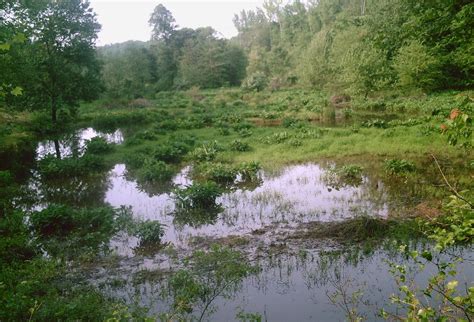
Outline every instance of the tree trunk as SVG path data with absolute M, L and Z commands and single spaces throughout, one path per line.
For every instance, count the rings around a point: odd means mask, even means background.
M 61 154 L 59 141 L 56 138 L 54 141 L 55 150 L 56 154 L 56 158 L 59 159 L 61 159 Z

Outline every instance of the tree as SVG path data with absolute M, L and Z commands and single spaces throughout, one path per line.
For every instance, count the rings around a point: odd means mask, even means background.
M 165 8 L 162 4 L 159 4 L 154 10 L 150 17 L 149 21 L 149 25 L 153 27 L 152 34 L 152 40 L 158 40 L 162 39 L 167 41 L 173 33 L 177 26 L 175 23 L 175 20 L 170 11 Z
M 11 5 L 7 5 L 5 11 L 10 19 L 12 24 L 18 32 L 23 32 L 28 38 L 27 42 L 14 51 L 16 65 L 23 69 L 15 74 L 20 78 L 18 83 L 25 91 L 24 99 L 34 107 L 43 107 L 47 105 L 50 109 L 52 122 L 56 125 L 58 118 L 58 111 L 63 107 L 73 108 L 77 106 L 79 100 L 88 100 L 96 98 L 101 89 L 100 76 L 100 65 L 97 59 L 95 49 L 95 42 L 100 26 L 97 22 L 95 14 L 89 6 L 87 1 L 78 0 L 52 1 L 44 0 L 40 1 L 15 3 Z

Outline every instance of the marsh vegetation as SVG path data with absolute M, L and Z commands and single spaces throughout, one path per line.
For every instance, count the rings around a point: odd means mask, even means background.
M 267 1 L 261 10 L 241 13 L 234 18 L 240 34 L 233 40 L 217 38 L 212 28 L 178 29 L 170 12 L 160 4 L 151 17 L 153 40 L 146 43 L 133 42 L 95 48 L 96 19 L 85 1 L 41 1 L 33 5 L 10 0 L 1 9 L 0 60 L 3 71 L 0 92 L 0 320 L 126 320 L 199 321 L 411 320 L 473 320 L 474 306 L 472 238 L 474 234 L 472 128 L 474 97 L 472 90 L 472 40 L 464 34 L 472 33 L 472 5 L 457 1 L 432 4 L 409 1 L 326 1 L 304 5 L 298 0 L 283 6 L 277 1 Z M 433 23 L 428 14 L 444 19 Z M 81 37 L 68 34 L 75 27 Z M 51 29 L 50 21 L 61 21 Z M 388 19 L 387 10 L 397 15 Z M 64 71 L 54 64 L 69 66 Z

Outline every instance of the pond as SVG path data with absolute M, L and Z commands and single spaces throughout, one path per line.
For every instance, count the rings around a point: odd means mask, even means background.
M 135 219 L 159 221 L 164 227 L 163 244 L 168 246 L 150 253 L 142 253 L 137 250 L 140 240 L 121 231 L 110 240 L 113 262 L 112 266 L 99 262 L 83 271 L 81 267 L 77 268 L 85 278 L 111 296 L 124 299 L 128 303 L 138 303 L 150 309 L 151 313 L 165 312 L 171 305 L 169 299 L 163 297 L 169 272 L 182 267 L 182 259 L 197 249 L 204 249 L 215 242 L 225 245 L 233 243 L 259 268 L 259 272 L 243 279 L 237 288 L 227 298 L 217 297 L 212 304 L 213 309 L 206 312 L 205 319 L 220 321 L 235 320 L 239 311 L 258 313 L 265 321 L 325 321 L 346 320 L 341 294 L 357 294 L 350 304 L 369 320 L 378 320 L 377 312 L 381 307 L 395 309 L 388 304 L 390 295 L 396 291 L 396 285 L 389 269 L 388 260 L 407 265 L 417 283 L 423 286 L 433 268 L 429 268 L 421 273 L 417 272 L 417 265 L 398 254 L 395 247 L 375 246 L 366 253 L 347 254 L 335 243 L 322 240 L 306 242 L 291 237 L 312 223 L 335 223 L 362 216 L 373 218 L 390 218 L 417 205 L 426 194 L 428 180 L 397 182 L 383 179 L 375 170 L 367 167 L 356 180 L 340 180 L 334 172 L 336 164 L 329 162 L 292 165 L 270 171 L 258 171 L 257 180 L 248 185 L 238 178 L 215 202 L 220 206 L 198 218 L 177 213 L 174 191 L 191 185 L 194 181 L 192 165 L 184 165 L 167 185 L 151 190 L 139 183 L 124 163 L 118 163 L 96 175 L 51 181 L 44 181 L 34 169 L 26 185 L 37 194 L 33 209 L 41 209 L 52 203 L 63 203 L 75 206 L 93 206 L 110 205 L 114 207 L 129 206 Z M 104 137 L 109 143 L 121 144 L 125 139 L 121 130 L 107 134 L 88 128 L 58 139 L 40 142 L 35 150 L 38 161 L 48 154 L 58 154 L 62 157 L 81 156 L 86 142 L 96 136 Z M 458 250 L 466 260 L 460 267 L 458 280 L 469 282 L 474 274 L 472 248 Z M 193 314 L 198 317 L 201 308 L 196 308 Z

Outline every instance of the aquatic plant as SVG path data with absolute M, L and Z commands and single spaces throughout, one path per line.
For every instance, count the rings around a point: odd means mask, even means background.
M 391 159 L 385 161 L 384 165 L 386 172 L 392 175 L 402 174 L 406 174 L 410 172 L 414 172 L 416 169 L 415 165 L 411 162 L 403 159 Z
M 139 180 L 150 182 L 162 182 L 170 180 L 173 176 L 174 172 L 171 166 L 162 161 L 156 161 L 155 159 L 149 158 L 145 158 L 143 164 L 137 172 L 137 177 L 138 175 Z
M 192 151 L 191 156 L 192 159 L 198 161 L 210 161 L 214 160 L 218 152 L 222 150 L 222 149 L 216 140 L 211 142 L 205 143 L 201 146 Z
M 137 224 L 134 233 L 134 235 L 140 239 L 140 246 L 148 246 L 160 243 L 164 233 L 163 225 L 160 222 L 147 220 Z
M 95 137 L 89 140 L 86 140 L 85 145 L 85 149 L 86 153 L 95 154 L 104 154 L 113 151 L 113 145 L 108 143 L 106 139 L 102 137 Z
M 209 181 L 202 183 L 196 182 L 189 186 L 183 189 L 174 189 L 174 196 L 177 202 L 179 207 L 187 209 L 198 208 L 209 208 L 216 207 L 216 198 L 220 196 L 222 192 L 218 185 L 215 182 Z

